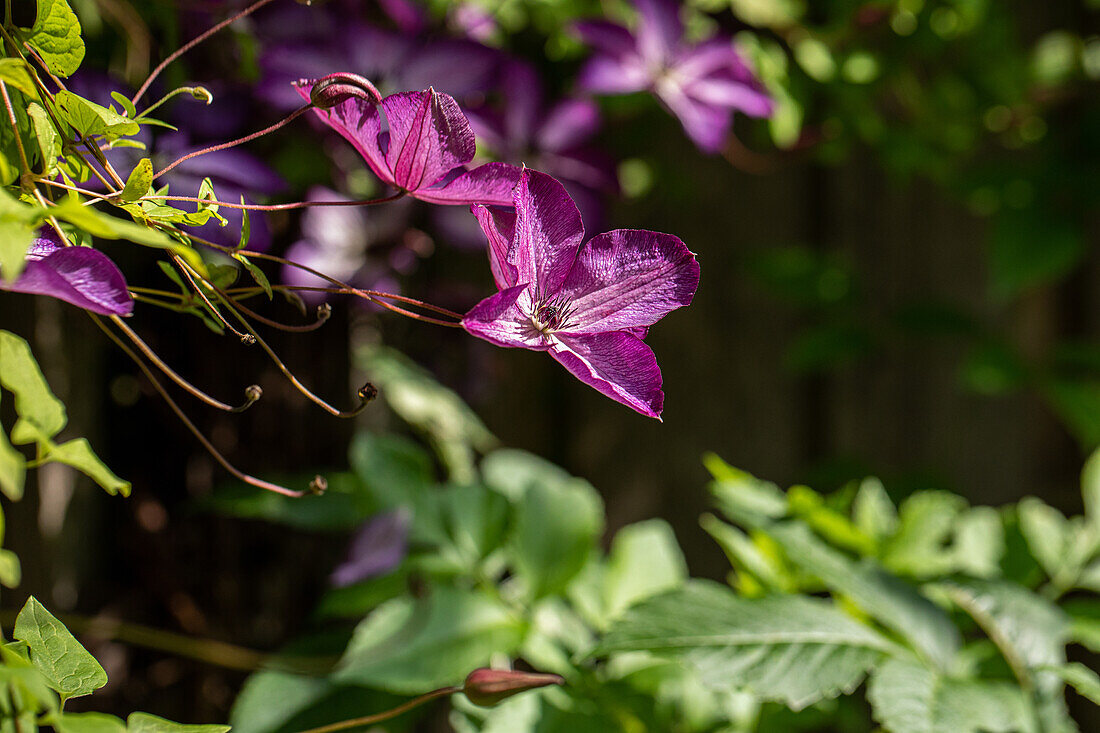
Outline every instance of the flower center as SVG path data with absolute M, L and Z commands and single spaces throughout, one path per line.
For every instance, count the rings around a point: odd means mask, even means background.
M 568 299 L 562 296 L 545 296 L 536 292 L 535 299 L 530 316 L 532 323 L 536 329 L 544 334 L 547 334 L 570 327 L 572 325 L 569 320 L 573 312 L 572 304 Z

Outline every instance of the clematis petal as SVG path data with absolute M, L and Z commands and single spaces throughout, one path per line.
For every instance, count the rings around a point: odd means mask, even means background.
M 519 281 L 533 283 L 540 293 L 554 293 L 559 289 L 575 259 L 584 235 L 584 230 L 579 211 L 561 184 L 549 175 L 525 168 L 514 192 L 514 202 L 516 213 L 515 235 L 507 260 L 516 267 Z
M 411 193 L 415 198 L 432 203 L 456 205 L 467 205 L 476 203 L 488 205 L 509 206 L 513 205 L 513 190 L 520 178 L 521 169 L 513 165 L 497 162 L 491 162 L 469 171 L 460 171 L 449 181 L 446 176 L 442 185 L 421 188 Z
M 505 134 L 508 140 L 523 141 L 530 141 L 539 122 L 543 104 L 543 91 L 539 77 L 532 66 L 525 62 L 514 61 L 505 63 L 501 82 L 504 110 L 503 118 Z
M 32 247 L 32 252 L 21 274 L 14 283 L 7 285 L 0 279 L 0 289 L 22 293 L 51 296 L 97 314 L 128 316 L 133 313 L 133 300 L 129 293 L 122 273 L 106 255 L 95 249 L 83 247 L 57 247 L 54 241 L 39 238 Z
M 672 235 L 642 230 L 616 230 L 594 237 L 581 249 L 559 293 L 571 302 L 570 333 L 598 333 L 652 325 L 673 310 L 691 304 L 699 279 L 699 264 L 681 240 Z
M 628 55 L 623 57 L 596 56 L 588 60 L 578 73 L 577 84 L 580 89 L 599 94 L 622 94 L 644 90 L 650 85 L 650 75 L 643 61 L 637 55 Z
M 528 283 L 523 283 L 497 293 L 483 300 L 468 312 L 462 320 L 462 327 L 473 335 L 502 347 L 523 348 L 542 351 L 550 347 L 549 338 L 534 328 L 533 323 L 526 313 L 530 309 L 531 300 Z
M 705 103 L 688 96 L 682 88 L 671 83 L 658 85 L 656 92 L 658 97 L 679 120 L 689 138 L 704 152 L 717 153 L 723 149 L 727 141 L 733 114 L 729 107 Z
M 634 0 L 639 16 L 636 32 L 639 50 L 644 58 L 654 61 L 668 60 L 681 42 L 684 31 L 679 15 L 680 5 L 679 0 Z
M 551 355 L 568 370 L 585 383 L 607 396 L 644 415 L 660 419 L 664 399 L 661 374 L 653 351 L 635 335 L 623 331 L 594 334 L 555 334 Z
M 397 185 L 379 141 L 382 130 L 381 115 L 375 105 L 366 100 L 357 98 L 350 98 L 328 110 L 314 109 L 316 115 L 350 142 L 363 157 L 369 166 L 383 182 L 392 185 Z M 307 101 L 315 79 L 297 84 L 298 93 Z
M 515 213 L 511 211 L 504 211 L 474 204 L 471 208 L 488 241 L 488 252 L 491 270 L 498 289 L 503 290 L 516 284 L 516 268 L 507 261 L 508 250 L 514 236 L 515 222 Z
M 386 114 L 390 132 L 390 145 L 385 157 L 397 185 L 410 192 L 435 183 L 453 169 L 472 160 L 475 150 L 475 136 L 457 103 L 448 95 L 439 93 L 430 88 L 426 91 L 395 94 L 385 98 L 381 104 Z
M 629 30 L 611 22 L 600 20 L 590 20 L 574 23 L 573 29 L 587 45 L 594 47 L 597 51 L 616 56 L 621 56 L 636 53 L 636 40 Z
M 539 148 L 549 152 L 558 152 L 578 146 L 596 133 L 600 125 L 600 117 L 597 105 L 592 100 L 568 99 L 558 103 L 546 113 L 545 120 L 537 132 L 536 143 Z

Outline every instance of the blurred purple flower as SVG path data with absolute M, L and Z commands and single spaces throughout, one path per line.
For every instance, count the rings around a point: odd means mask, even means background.
M 772 101 L 728 38 L 716 38 L 697 44 L 684 42 L 678 0 L 632 0 L 639 11 L 635 33 L 606 21 L 584 21 L 575 26 L 583 40 L 598 51 L 582 68 L 578 80 L 580 87 L 596 93 L 619 94 L 649 90 L 680 120 L 687 135 L 705 152 L 719 152 L 725 145 L 734 110 L 756 117 L 769 117 L 773 109 Z
M 87 247 L 64 247 L 53 228 L 43 227 L 27 252 L 24 270 L 14 282 L 9 284 L 0 277 L 0 290 L 54 297 L 97 314 L 128 316 L 133 312 L 133 302 L 123 275 L 116 265 L 103 252 Z
M 485 42 L 493 38 L 497 33 L 499 28 L 494 15 L 480 5 L 470 2 L 459 2 L 452 7 L 448 14 L 449 24 L 465 36 L 480 42 Z
M 477 101 L 495 84 L 500 53 L 467 39 L 432 38 L 384 30 L 368 24 L 336 8 L 304 7 L 290 2 L 271 7 L 258 18 L 258 37 L 264 40 L 265 46 L 260 58 L 262 77 L 258 89 L 261 96 L 278 109 L 289 110 L 302 105 L 291 84 L 302 78 L 319 78 L 335 72 L 351 71 L 368 78 L 384 93 L 432 87 L 464 101 Z
M 415 198 L 437 204 L 465 204 L 478 203 L 507 205 L 511 203 L 511 191 L 519 177 L 519 168 L 503 163 L 488 163 L 468 171 L 465 164 L 472 160 L 475 152 L 475 135 L 454 98 L 430 88 L 424 91 L 393 94 L 383 99 L 380 105 L 359 97 L 351 97 L 329 109 L 314 109 L 315 114 L 350 142 L 384 183 L 393 186 Z M 297 87 L 299 94 L 308 101 L 315 80 L 302 80 Z M 381 112 L 385 113 L 385 130 Z
M 501 85 L 503 110 L 482 106 L 468 111 L 467 115 L 480 140 L 504 160 L 513 163 L 525 163 L 558 179 L 565 187 L 581 211 L 583 220 L 590 228 L 600 228 L 603 218 L 602 193 L 618 193 L 618 183 L 614 162 L 606 153 L 587 143 L 600 129 L 599 107 L 591 100 L 565 99 L 547 107 L 541 82 L 535 70 L 527 63 L 510 59 L 503 67 Z
M 389 292 L 398 292 L 397 284 L 390 275 L 390 268 L 369 258 L 371 248 L 383 240 L 393 239 L 405 229 L 404 217 L 380 216 L 361 207 L 334 206 L 330 207 L 311 207 L 305 210 L 301 219 L 302 238 L 290 246 L 286 254 L 287 259 L 312 268 L 355 287 L 380 289 Z M 332 283 L 299 268 L 284 265 L 282 279 L 285 284 L 306 287 L 329 287 Z M 314 187 L 307 193 L 307 201 L 334 201 L 349 200 L 347 197 L 324 187 Z M 327 293 L 304 291 L 299 294 L 306 302 L 319 303 L 328 298 Z
M 676 236 L 641 230 L 615 230 L 595 237 L 582 246 L 584 230 L 578 210 L 561 185 L 551 177 L 526 168 L 515 190 L 514 213 L 472 206 L 488 240 L 490 264 L 499 292 L 480 302 L 465 315 L 461 325 L 472 334 L 500 346 L 545 351 L 586 384 L 642 414 L 660 419 L 664 397 L 661 374 L 652 350 L 643 341 L 649 327 L 672 310 L 690 304 L 698 284 L 699 266 L 694 256 Z
M 335 569 L 329 578 L 333 586 L 342 587 L 385 574 L 399 566 L 406 554 L 409 525 L 409 517 L 406 511 L 400 510 L 379 513 L 367 521 L 357 533 L 350 547 L 347 560 Z

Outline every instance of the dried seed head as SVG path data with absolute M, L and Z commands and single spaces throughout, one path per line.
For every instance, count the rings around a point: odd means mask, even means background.
M 361 400 L 365 403 L 368 403 L 376 399 L 379 393 L 378 389 L 373 384 L 368 382 L 359 390 L 358 395 Z

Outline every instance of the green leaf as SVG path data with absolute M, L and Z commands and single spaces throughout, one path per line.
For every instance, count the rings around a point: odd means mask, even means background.
M 1100 675 L 1091 669 L 1080 663 L 1074 662 L 1061 666 L 1044 668 L 1045 671 L 1050 671 L 1056 674 L 1080 694 L 1095 704 L 1100 706 Z
M 831 544 L 854 552 L 860 555 L 871 555 L 875 553 L 876 542 L 873 537 L 864 533 L 844 515 L 828 506 L 821 495 L 805 486 L 794 486 L 788 490 L 787 495 L 790 514 L 800 519 Z
M 127 733 L 227 733 L 231 726 L 212 724 L 201 725 L 176 723 L 147 713 L 137 712 L 130 714 L 127 719 Z
M 242 209 L 242 221 L 238 245 L 237 249 L 243 249 L 249 244 L 251 229 L 249 209 Z M 245 204 L 245 198 L 242 193 L 240 197 L 240 202 L 242 206 Z
M 122 191 L 119 195 L 121 201 L 134 201 L 147 194 L 153 180 L 153 167 L 150 158 L 142 158 L 131 172 Z
M 84 137 L 100 135 L 112 137 L 133 135 L 139 133 L 140 125 L 136 122 L 113 111 L 65 90 L 60 90 L 55 96 L 59 117 Z
M 472 669 L 485 665 L 493 654 L 513 653 L 522 640 L 523 624 L 508 608 L 485 594 L 437 586 L 428 597 L 417 601 L 405 598 L 387 602 L 378 608 L 359 625 L 333 677 L 338 682 L 365 685 L 404 694 L 415 694 L 461 681 Z
M 335 689 L 335 684 L 323 677 L 307 676 L 272 670 L 264 670 L 250 676 L 235 701 L 229 719 L 234 733 L 266 733 L 277 730 L 299 713 L 323 699 Z
M 52 720 L 52 725 L 58 733 L 126 733 L 126 727 L 122 720 L 116 716 L 100 713 L 90 712 L 88 713 L 65 713 L 54 716 Z
M 1076 599 L 1063 604 L 1063 610 L 1070 615 L 1069 640 L 1082 645 L 1094 653 L 1100 653 L 1100 601 L 1090 597 L 1090 599 Z
M 732 467 L 727 464 L 715 454 L 706 454 L 703 459 L 705 466 L 716 479 L 709 487 L 718 507 L 729 519 L 752 527 L 768 520 L 786 516 L 788 508 L 786 496 L 775 484 L 760 480 L 748 473 Z
M 1020 688 L 1010 683 L 947 678 L 919 664 L 899 659 L 891 659 L 882 664 L 871 676 L 867 693 L 876 720 L 892 733 L 1032 733 L 1033 727 L 1026 697 Z
M 451 390 L 441 385 L 427 372 L 398 352 L 387 347 L 361 347 L 356 353 L 356 362 L 379 389 L 381 395 L 392 410 L 408 423 L 425 434 L 456 483 L 470 483 L 474 478 L 474 451 L 485 451 L 495 446 L 496 440 L 473 411 Z
M 705 513 L 700 519 L 701 526 L 720 546 L 735 569 L 742 573 L 747 573 L 767 591 L 793 591 L 795 586 L 778 556 L 765 554 L 748 536 L 739 529 L 723 522 L 713 515 Z M 742 595 L 745 589 L 741 587 Z M 740 585 L 744 585 L 743 578 Z
M 270 521 L 300 529 L 316 531 L 333 531 L 350 530 L 359 526 L 375 509 L 361 482 L 350 473 L 327 474 L 328 488 L 322 496 L 310 495 L 296 498 L 265 491 L 258 491 L 253 487 L 241 484 L 234 485 L 217 490 L 210 498 L 202 502 L 203 506 L 213 511 L 232 516 Z M 307 475 L 294 477 L 285 483 L 292 485 L 305 485 L 311 477 Z
M 64 406 L 53 394 L 39 368 L 26 341 L 12 333 L 0 330 L 0 383 L 14 394 L 16 412 L 22 421 L 26 421 L 46 437 L 53 437 L 66 425 L 67 418 Z M 31 440 L 22 440 L 13 433 L 13 440 L 22 443 Z
M 136 119 L 138 115 L 136 109 L 130 99 L 125 95 L 117 91 L 112 91 L 110 94 L 111 98 L 115 100 L 119 104 L 121 109 L 125 112 L 126 116 L 131 119 Z
M 43 107 L 36 103 L 32 102 L 28 105 L 27 113 L 32 125 L 39 152 L 43 165 L 43 170 L 46 174 L 50 174 L 58 168 L 57 158 L 62 154 L 62 145 L 56 129 Z
M 997 215 L 990 239 L 990 268 L 994 295 L 1004 298 L 1014 297 L 1024 290 L 1048 283 L 1061 277 L 1074 269 L 1087 249 L 1085 240 L 1078 225 L 1069 218 L 1036 209 L 1006 209 Z
M 38 99 L 38 92 L 28 71 L 27 64 L 23 60 L 15 58 L 0 58 L 0 80 L 9 86 L 19 90 L 23 94 L 32 99 Z
M 58 445 L 50 445 L 44 456 L 48 460 L 70 466 L 82 472 L 98 484 L 111 495 L 119 494 L 129 496 L 132 484 L 118 477 L 97 457 L 86 438 L 77 438 Z
M 1000 513 L 991 507 L 978 506 L 959 514 L 956 520 L 953 553 L 955 567 L 960 571 L 976 577 L 989 578 L 1000 574 L 1000 562 L 1005 553 L 1006 547 L 1004 528 Z
M 960 497 L 945 491 L 923 491 L 915 493 L 903 502 L 899 510 L 898 530 L 885 546 L 881 558 L 886 568 L 898 574 L 921 578 L 935 577 L 951 572 L 954 566 L 954 559 L 950 553 L 944 552 L 944 547 L 954 528 L 955 519 L 966 507 L 966 501 Z
M 85 48 L 78 19 L 65 0 L 37 0 L 37 15 L 34 25 L 24 33 L 24 39 L 35 47 L 41 57 L 49 66 L 52 72 L 58 76 L 67 77 L 78 69 L 84 56 Z
M 14 282 L 23 271 L 25 264 L 25 256 L 33 241 L 35 234 L 34 228 L 25 222 L 0 214 L 0 278 L 9 283 Z
M 256 282 L 263 289 L 269 300 L 273 299 L 273 291 L 269 280 L 263 270 L 249 260 L 243 255 L 238 252 L 233 254 L 234 258 L 243 264 L 246 269 Z M 246 237 L 245 230 L 247 223 L 242 226 L 242 237 Z M 247 211 L 245 215 L 247 218 Z
M 1092 529 L 1094 535 L 1100 538 L 1100 450 L 1096 450 L 1090 456 L 1082 469 L 1081 482 L 1085 518 L 1087 523 Z
M 870 477 L 861 482 L 853 502 L 853 521 L 864 533 L 880 543 L 893 534 L 897 530 L 898 518 L 897 510 L 879 479 Z
M 12 446 L 3 430 L 0 428 L 0 492 L 13 501 L 17 501 L 22 498 L 24 489 L 26 468 L 24 459 L 21 453 Z
M 610 549 L 604 581 L 604 598 L 608 621 L 616 619 L 630 606 L 658 594 L 682 586 L 688 576 L 687 565 L 670 524 L 662 520 L 654 519 L 626 526 L 615 535 Z
M 0 583 L 10 588 L 18 587 L 21 581 L 21 565 L 18 556 L 12 551 L 5 549 L 0 549 Z
M 106 684 L 107 676 L 102 667 L 72 635 L 64 625 L 53 616 L 32 596 L 28 600 L 17 617 L 13 634 L 16 639 L 26 642 L 30 651 L 31 660 L 46 678 L 51 688 L 57 691 L 63 700 L 90 694 Z
M 478 562 L 500 546 L 504 538 L 510 508 L 508 500 L 499 493 L 476 484 L 449 487 L 439 495 L 442 507 L 442 520 L 447 534 L 454 546 L 466 559 L 470 570 Z
M 767 528 L 766 532 L 777 540 L 790 562 L 820 579 L 829 589 L 846 597 L 881 623 L 907 639 L 928 661 L 941 670 L 948 670 L 961 642 L 957 629 L 945 613 L 904 581 L 887 573 L 870 560 L 857 564 L 815 537 L 806 526 L 787 522 Z
M 1066 558 L 1065 552 L 1069 531 L 1069 524 L 1065 517 L 1057 510 L 1036 497 L 1026 497 L 1019 502 L 1017 509 L 1020 528 L 1033 555 L 1049 576 L 1055 575 L 1064 563 Z
M 513 531 L 509 544 L 509 552 L 517 577 L 523 581 L 532 599 L 561 591 L 584 566 L 603 529 L 603 507 L 599 495 L 591 485 L 581 479 L 558 480 L 545 476 L 536 476 L 516 504 Z
M 697 580 L 684 588 L 647 600 L 627 611 L 624 617 L 612 626 L 593 654 L 602 656 L 620 652 L 644 651 L 681 661 L 697 670 L 706 684 L 717 689 L 730 690 L 746 688 L 762 698 L 780 701 L 797 710 L 823 698 L 854 689 L 883 653 L 897 652 L 897 648 L 881 635 L 822 600 L 797 596 L 775 596 L 752 600 L 739 598 L 726 588 Z
M 514 501 L 519 501 L 529 487 L 541 482 L 566 483 L 572 478 L 568 472 L 554 464 L 528 452 L 514 449 L 498 449 L 488 454 L 481 463 L 481 471 L 483 479 L 487 486 Z

